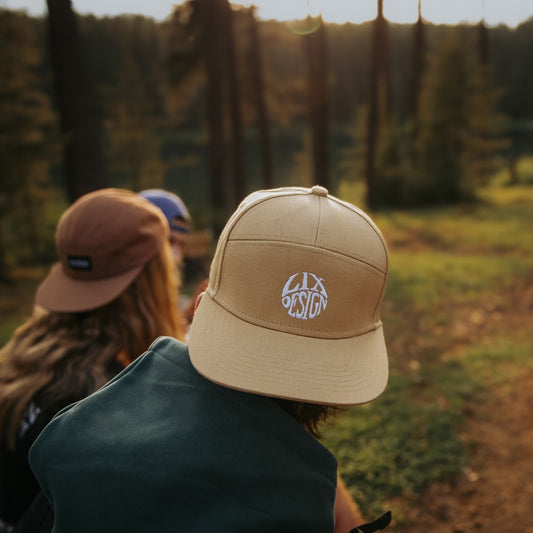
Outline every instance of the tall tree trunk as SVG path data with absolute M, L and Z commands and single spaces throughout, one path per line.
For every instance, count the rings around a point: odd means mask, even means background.
M 258 24 L 255 14 L 255 7 L 251 6 L 250 10 L 251 56 L 249 63 L 252 88 L 255 98 L 261 153 L 261 175 L 263 188 L 268 189 L 273 188 L 271 145 L 270 129 L 268 113 L 266 105 L 263 72 L 263 64 L 261 47 Z
M 228 0 L 205 0 L 205 12 L 204 45 L 207 80 L 207 109 L 210 163 L 210 202 L 212 210 L 212 229 L 217 237 L 223 228 L 226 216 L 227 200 L 226 196 L 227 188 L 227 172 L 225 152 L 226 151 L 224 131 L 223 108 L 224 97 L 221 91 L 224 85 L 223 80 L 223 63 L 225 56 L 223 52 L 224 47 L 223 30 L 220 23 L 224 20 L 224 4 Z
M 237 64 L 235 39 L 234 24 L 234 14 L 229 2 L 224 2 L 226 26 L 226 48 L 228 75 L 229 96 L 232 136 L 233 171 L 234 173 L 233 180 L 234 206 L 235 208 L 246 195 L 246 176 L 241 105 L 241 98 L 239 86 L 239 78 Z
M 329 171 L 329 120 L 327 80 L 327 53 L 325 24 L 320 16 L 318 28 L 304 37 L 308 69 L 308 93 L 312 134 L 312 148 L 314 183 L 330 188 Z
M 50 56 L 53 69 L 56 101 L 60 113 L 62 130 L 65 137 L 64 162 L 66 177 L 66 189 L 68 198 L 71 202 L 86 193 L 106 186 L 100 140 L 100 132 L 97 117 L 95 98 L 86 68 L 80 34 L 77 22 L 70 0 L 47 0 Z
M 421 0 L 418 0 L 418 19 L 414 27 L 413 36 L 412 68 L 411 75 L 411 81 L 409 105 L 409 112 L 416 131 L 416 126 L 418 111 L 422 77 L 424 64 L 425 48 L 425 38 L 424 25 L 421 13 Z M 415 130 L 414 135 L 417 135 Z
M 9 265 L 7 258 L 7 251 L 5 243 L 3 230 L 2 225 L 2 219 L 0 219 L 0 283 L 4 282 L 9 280 L 10 276 L 9 277 L 10 272 Z
M 479 58 L 480 66 L 485 70 L 487 69 L 489 61 L 489 46 L 488 33 L 486 25 L 483 19 L 479 24 L 478 29 L 479 35 L 478 39 L 479 53 Z
M 383 14 L 383 0 L 378 0 L 378 13 L 374 25 L 370 71 L 370 86 L 367 131 L 367 142 L 365 162 L 365 170 L 367 189 L 367 203 L 370 208 L 376 207 L 379 203 L 379 188 L 375 171 L 375 155 L 381 127 L 388 117 L 389 97 L 389 47 L 388 26 Z
M 482 19 L 479 24 L 479 44 L 478 42 L 479 50 L 479 60 L 480 64 L 486 72 L 488 66 L 489 60 L 489 46 L 488 31 L 485 22 L 485 0 L 482 0 L 482 5 L 483 15 Z

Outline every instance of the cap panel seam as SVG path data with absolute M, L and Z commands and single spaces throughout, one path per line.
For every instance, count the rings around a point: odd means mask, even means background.
M 384 275 L 383 284 L 381 288 L 379 297 L 376 303 L 372 316 L 375 320 L 375 317 L 379 317 L 380 315 L 380 310 L 384 296 L 388 274 L 388 263 L 387 265 L 387 269 L 384 273 Z M 387 256 L 387 260 L 388 262 L 388 258 Z
M 319 246 L 322 250 L 350 257 L 350 250 L 345 247 L 340 247 L 336 250 L 326 247 L 322 244 L 315 243 L 296 243 L 290 240 L 279 240 L 279 235 L 272 235 L 271 239 L 264 233 L 247 233 L 246 237 L 243 238 L 239 237 L 234 237 L 230 240 L 229 238 L 227 242 L 243 242 L 255 239 L 260 242 L 278 242 L 285 243 L 289 245 L 314 246 Z M 382 271 L 381 267 L 375 266 L 375 262 L 371 258 L 364 254 L 361 254 L 361 260 L 366 263 L 383 272 L 387 270 L 388 264 L 388 252 L 385 246 L 383 248 L 385 261 L 385 265 Z M 383 243 L 383 241 L 380 237 L 380 242 Z
M 371 262 L 366 256 L 357 257 L 353 257 L 347 254 L 326 248 L 320 248 L 318 249 L 311 244 L 297 243 L 289 241 L 274 241 L 264 240 L 260 241 L 256 240 L 240 239 L 236 239 L 227 242 L 228 245 L 232 244 L 243 244 L 247 246 L 262 246 L 267 242 L 270 246 L 282 248 L 290 246 L 305 248 L 308 252 L 319 255 L 323 255 L 336 254 L 338 260 L 351 264 L 355 262 L 359 263 L 370 271 L 377 273 L 382 276 L 385 276 L 385 271 Z M 220 270 L 222 271 L 222 266 Z
M 388 260 L 388 251 L 387 247 L 386 242 L 383 235 L 370 216 L 356 207 L 335 197 L 328 196 L 329 199 L 333 201 L 342 206 L 347 208 L 354 213 L 360 218 L 365 221 L 368 225 L 373 231 L 379 239 L 383 247 L 385 254 L 386 260 Z
M 253 200 L 249 205 L 245 205 L 239 213 L 239 206 L 237 209 L 229 219 L 220 236 L 218 245 L 215 251 L 213 262 L 217 255 L 220 251 L 220 266 L 217 278 L 213 282 L 214 287 L 210 287 L 212 294 L 217 294 L 220 288 L 224 260 L 227 250 L 227 245 L 232 241 L 240 240 L 241 239 L 231 238 L 232 233 L 237 225 L 246 214 L 254 207 L 269 200 L 287 196 L 294 196 L 295 190 L 277 195 L 270 195 Z M 261 234 L 258 234 L 257 237 L 265 237 Z M 210 270 L 210 278 L 212 278 L 212 273 Z M 299 193 L 301 191 L 295 191 Z
M 315 237 L 313 243 L 314 246 L 317 246 L 318 241 L 318 237 L 320 228 L 322 212 L 322 201 L 323 197 L 319 197 L 318 200 L 318 218 L 316 224 Z

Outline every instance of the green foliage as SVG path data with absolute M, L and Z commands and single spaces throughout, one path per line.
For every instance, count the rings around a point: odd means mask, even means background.
M 481 190 L 480 196 L 494 204 L 504 206 L 513 206 L 512 210 L 517 209 L 521 211 L 528 210 L 533 198 L 533 189 L 529 184 L 528 186 L 498 187 L 488 187 Z
M 19 268 L 13 270 L 11 278 L 9 282 L 0 284 L 0 348 L 8 341 L 15 329 L 23 323 L 30 314 L 32 310 L 34 299 L 34 294 L 39 282 L 45 276 L 45 269 L 32 267 L 30 268 Z
M 396 120 L 392 119 L 389 123 L 382 125 L 377 145 L 375 164 L 375 182 L 374 187 L 376 205 L 380 207 L 400 205 L 411 205 L 413 198 L 413 180 L 411 136 L 409 134 L 408 125 L 402 128 Z
M 411 493 L 420 493 L 430 481 L 460 472 L 465 463 L 465 449 L 458 435 L 462 420 L 461 415 L 462 401 L 457 401 L 461 394 L 470 393 L 472 387 L 468 377 L 461 374 L 462 387 L 457 395 L 457 378 L 453 404 L 444 395 L 438 403 L 439 393 L 434 389 L 432 401 L 419 402 L 415 393 L 419 385 L 413 379 L 392 373 L 386 393 L 372 404 L 352 408 L 341 416 L 334 426 L 330 427 L 325 435 L 325 444 L 335 455 L 339 462 L 339 468 L 344 480 L 366 515 L 371 516 L 383 512 L 385 506 L 396 499 Z M 428 382 L 425 387 L 433 386 Z
M 522 58 L 526 57 L 533 48 L 533 16 L 526 21 L 513 29 L 502 25 L 489 29 L 489 35 L 491 62 L 493 66 L 492 80 L 498 80 L 495 84 L 501 86 L 505 85 L 508 89 L 503 93 L 500 110 L 516 119 L 531 117 L 533 113 L 533 101 L 530 96 L 533 86 L 529 68 L 523 68 Z M 503 80 L 506 80 L 504 85 Z
M 197 2 L 180 3 L 171 19 L 161 23 L 142 17 L 124 16 L 112 18 L 79 17 L 92 82 L 98 93 L 106 136 L 106 155 L 110 184 L 135 188 L 150 186 L 185 186 L 194 210 L 203 211 L 209 187 L 205 153 L 190 155 L 188 146 L 179 142 L 182 135 L 187 132 L 200 138 L 204 128 L 205 111 L 204 104 L 205 78 L 199 61 L 199 28 L 203 22 L 189 8 Z M 275 185 L 298 183 L 309 175 L 292 173 L 294 159 L 300 157 L 299 171 L 309 166 L 302 160 L 311 154 L 293 156 L 302 149 L 301 127 L 307 127 L 306 72 L 301 40 L 285 23 L 261 20 L 259 27 L 262 44 L 266 102 L 272 125 L 272 145 Z M 382 178 L 380 185 L 386 201 L 402 205 L 419 202 L 417 195 L 431 198 L 432 185 L 420 192 L 417 185 L 441 174 L 421 166 L 412 139 L 413 125 L 406 122 L 406 98 L 411 49 L 412 26 L 390 24 L 392 101 L 395 118 L 384 130 L 378 149 L 377 169 Z M 531 89 L 533 70 L 526 67 L 532 32 L 530 21 L 516 28 L 488 28 L 491 47 L 490 86 L 506 88 L 504 94 L 494 102 L 490 91 L 482 93 L 478 73 L 458 82 L 477 96 L 471 103 L 479 109 L 493 105 L 512 116 L 513 149 L 504 154 L 516 152 L 516 158 L 531 148 Z M 362 110 L 368 101 L 368 78 L 372 23 L 335 25 L 328 23 L 329 77 L 331 132 L 358 122 L 356 129 L 366 124 Z M 2 69 L 10 64 L 7 53 L 16 59 L 18 71 L 26 70 L 25 76 L 3 73 L 4 89 L 16 78 L 44 97 L 44 104 L 33 96 L 24 120 L 2 123 L 2 131 L 9 132 L 9 143 L 17 138 L 19 129 L 41 119 L 51 92 L 51 76 L 45 53 L 47 48 L 45 19 L 20 18 L 26 30 L 0 51 Z M 239 60 L 243 115 L 250 171 L 248 191 L 260 184 L 258 161 L 258 138 L 253 127 L 256 116 L 250 64 L 249 12 L 243 9 L 235 11 L 235 29 Z M 339 137 L 331 137 L 330 148 L 333 191 L 342 179 L 361 185 L 361 155 L 364 149 L 364 139 L 359 130 L 353 133 L 352 148 L 346 149 Z M 496 148 L 493 135 L 470 136 L 468 150 L 460 158 L 466 186 L 460 192 L 469 194 L 492 169 L 492 157 L 488 157 Z M 480 113 L 472 107 L 470 132 L 498 126 L 499 114 Z M 428 43 L 443 41 L 454 29 L 426 24 Z M 58 155 L 36 155 L 27 151 L 17 162 L 39 159 L 48 167 Z M 461 47 L 473 37 L 475 30 L 471 27 L 462 27 Z M 532 181 L 518 169 L 521 183 Z M 442 181 L 451 180 L 452 173 L 442 172 Z M 45 139 L 53 139 L 56 135 L 49 130 Z M 205 135 L 198 149 L 205 151 Z M 43 166 L 38 165 L 38 172 L 49 173 Z M 28 52 L 34 56 L 28 69 Z M 438 159 L 428 158 L 427 163 L 437 164 Z M 13 114 L 17 107 L 9 105 L 7 109 Z M 446 145 L 427 143 L 438 148 Z M 7 170 L 1 181 L 6 184 Z M 54 173 L 61 178 L 61 168 Z M 507 168 L 513 165 L 501 162 Z
M 196 0 L 189 0 L 183 4 L 175 6 L 171 17 L 164 29 L 164 51 L 163 62 L 165 77 L 165 95 L 173 116 L 183 120 L 187 118 L 187 109 L 198 106 L 199 102 L 198 95 L 202 93 L 205 83 L 205 74 L 203 69 L 202 52 L 202 42 L 204 33 L 205 19 L 203 8 L 203 2 Z
M 490 342 L 483 342 L 477 345 L 467 347 L 452 354 L 451 358 L 466 369 L 473 381 L 484 388 L 497 386 L 507 383 L 526 369 L 533 369 L 533 362 L 531 358 L 531 340 L 527 338 L 527 332 L 517 332 L 516 338 L 512 339 L 504 337 L 490 340 Z
M 445 301 L 448 306 L 443 312 L 448 312 L 451 306 L 470 304 L 475 304 L 479 297 L 479 293 L 489 287 L 498 290 L 513 284 L 516 276 L 526 276 L 533 266 L 531 261 L 523 262 L 519 258 L 511 259 L 501 256 L 468 255 L 464 256 L 441 252 L 394 253 L 391 261 L 387 292 L 388 301 L 398 312 L 408 302 L 418 312 L 434 313 L 436 307 L 438 312 L 439 302 Z
M 474 197 L 476 188 L 485 183 L 489 175 L 491 157 L 506 144 L 496 137 L 499 118 L 494 112 L 499 94 L 489 87 L 486 74 L 475 62 L 470 51 L 473 47 L 464 46 L 465 37 L 457 32 L 450 34 L 441 40 L 429 58 L 428 67 L 423 83 L 417 141 L 415 147 L 412 188 L 408 191 L 410 203 L 452 203 Z
M 48 264 L 57 258 L 54 236 L 56 224 L 67 205 L 64 197 L 57 190 L 44 189 L 33 192 L 39 199 L 39 206 L 31 208 L 22 201 L 9 215 L 4 222 L 5 233 L 6 253 L 8 264 L 12 266 L 15 274 L 18 267 L 30 267 L 44 264 Z M 36 220 L 31 217 L 32 211 L 38 213 Z M 37 243 L 28 235 L 33 232 L 34 238 L 38 239 Z
M 292 185 L 297 186 L 311 187 L 315 184 L 312 182 L 314 173 L 312 166 L 312 141 L 310 132 L 308 133 L 304 133 L 303 145 L 301 151 L 293 154 L 293 165 L 291 170 L 289 179 L 286 184 L 288 186 Z
M 12 315 L 7 318 L 0 323 L 0 346 L 4 346 L 9 340 L 12 334 L 15 330 L 24 320 L 25 316 L 21 315 Z
M 346 132 L 348 139 L 348 145 L 340 148 L 338 156 L 339 164 L 338 164 L 340 176 L 338 188 L 338 195 L 342 189 L 347 199 L 356 205 L 363 206 L 366 200 L 366 193 L 364 190 L 353 195 L 353 192 L 360 189 L 366 181 L 364 177 L 365 173 L 365 151 L 367 147 L 366 139 L 367 135 L 368 106 L 364 106 L 359 109 L 355 123 L 348 127 Z
M 502 92 L 491 88 L 487 72 L 474 61 L 473 52 L 463 45 L 470 37 L 464 28 L 445 31 L 428 56 L 427 67 L 423 77 L 418 116 L 406 121 L 396 114 L 380 124 L 374 164 L 373 191 L 373 206 L 415 206 L 435 204 L 451 204 L 475 198 L 477 189 L 488 182 L 497 167 L 498 161 L 495 156 L 508 146 L 508 142 L 502 137 L 504 118 L 495 111 Z M 351 156 L 362 161 L 364 143 L 355 137 L 353 142 L 361 148 Z
M 163 67 L 164 55 L 164 33 L 155 21 L 139 16 L 125 16 L 100 20 L 93 17 L 81 18 L 90 64 L 92 79 L 97 80 L 96 86 L 104 118 L 103 124 L 107 140 L 105 154 L 107 165 L 114 185 L 137 190 L 152 187 L 163 187 L 168 163 L 163 159 L 161 129 L 167 122 L 166 105 L 164 95 L 165 80 Z
M 349 181 L 341 181 L 338 188 L 338 196 L 343 199 L 357 206 L 364 207 L 365 203 L 365 189 L 364 185 L 361 181 L 357 182 Z
M 396 249 L 398 256 L 408 255 L 413 247 L 419 252 L 433 254 L 454 253 L 447 259 L 443 259 L 444 263 L 457 259 L 462 261 L 464 255 L 471 256 L 478 255 L 480 259 L 489 254 L 513 253 L 513 257 L 495 255 L 491 260 L 504 262 L 509 260 L 511 264 L 527 266 L 528 259 L 533 253 L 533 242 L 529 237 L 533 219 L 531 204 L 533 200 L 533 189 L 529 187 L 516 188 L 498 187 L 482 189 L 481 196 L 491 204 L 465 205 L 434 210 L 390 211 L 377 213 L 374 217 L 390 245 Z
M 494 175 L 492 183 L 496 185 L 507 185 L 511 186 L 528 185 L 533 185 L 533 157 L 529 156 L 518 157 L 514 154 L 508 158 L 508 162 L 506 166 L 502 166 Z M 503 194 L 509 194 L 508 190 Z
M 44 202 L 47 198 L 48 173 L 50 164 L 57 159 L 59 146 L 57 142 L 56 116 L 46 95 L 39 74 L 41 57 L 29 19 L 23 15 L 0 9 L 0 77 L 2 81 L 0 88 L 0 166 L 2 173 L 0 184 L 0 236 L 5 235 L 0 240 L 0 278 L 9 276 L 9 265 L 25 261 L 42 260 L 45 250 L 42 244 L 45 239 L 45 227 L 42 223 Z

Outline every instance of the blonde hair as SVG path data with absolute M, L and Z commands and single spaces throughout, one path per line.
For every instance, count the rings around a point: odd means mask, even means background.
M 65 398 L 70 403 L 92 393 L 145 351 L 157 336 L 167 335 L 182 339 L 184 335 L 177 305 L 177 279 L 169 245 L 166 241 L 160 252 L 146 264 L 142 271 L 124 292 L 112 302 L 94 310 L 77 313 L 58 313 L 36 308 L 32 316 L 14 332 L 13 336 L 0 352 L 0 437 L 13 447 L 22 419 L 29 405 L 37 395 L 48 406 L 64 407 Z

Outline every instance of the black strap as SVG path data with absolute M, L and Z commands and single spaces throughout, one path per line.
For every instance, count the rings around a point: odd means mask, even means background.
M 52 529 L 54 518 L 53 512 L 47 499 L 42 491 L 40 491 L 26 511 L 12 533 L 49 533 Z
M 382 515 L 374 521 L 363 524 L 351 530 L 349 533 L 372 533 L 381 530 L 385 529 L 391 522 L 391 511 L 388 511 Z

